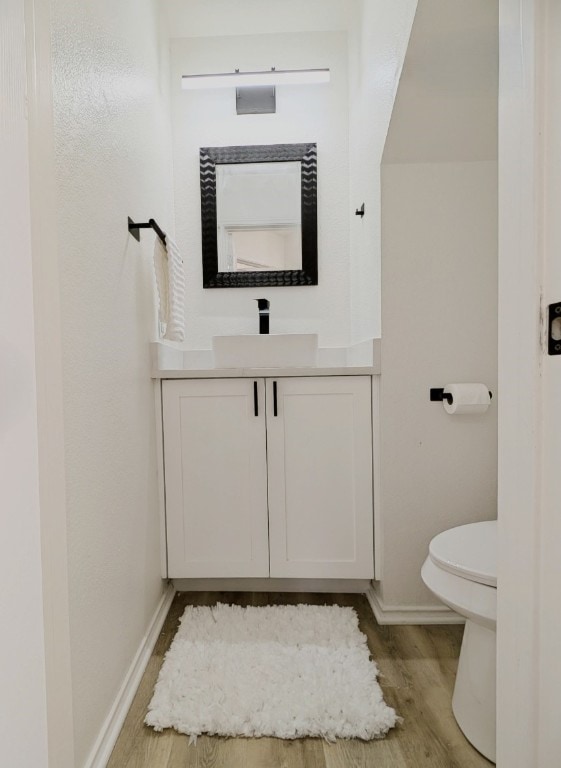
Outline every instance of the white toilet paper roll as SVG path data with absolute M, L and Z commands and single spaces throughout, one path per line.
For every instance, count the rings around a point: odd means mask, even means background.
M 447 400 L 443 400 L 443 404 L 447 413 L 452 414 L 478 414 L 485 413 L 490 405 L 491 399 L 488 387 L 482 383 L 453 383 L 444 386 L 444 394 L 448 394 L 452 395 L 452 401 L 450 404 Z

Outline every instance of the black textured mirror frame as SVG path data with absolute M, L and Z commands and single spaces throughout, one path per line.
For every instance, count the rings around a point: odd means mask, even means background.
M 219 147 L 205 147 L 200 149 L 200 169 L 203 283 L 204 288 L 307 286 L 318 285 L 317 222 L 317 145 L 313 143 L 298 144 L 258 145 Z M 218 272 L 218 261 L 216 183 L 216 164 L 286 162 L 301 161 L 301 217 L 302 239 L 302 270 L 294 270 L 251 272 Z

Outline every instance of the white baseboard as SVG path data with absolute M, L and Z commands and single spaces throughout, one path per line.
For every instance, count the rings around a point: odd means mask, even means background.
M 384 604 L 372 586 L 365 593 L 378 624 L 385 625 L 393 624 L 408 625 L 449 624 L 465 624 L 465 619 L 445 606 L 425 606 L 421 605 L 411 606 L 395 606 Z
M 356 593 L 363 594 L 369 587 L 371 582 L 367 579 L 292 579 L 270 578 L 195 578 L 191 579 L 173 579 L 173 583 L 177 591 L 243 591 L 266 592 L 301 592 Z
M 83 768 L 105 768 L 115 744 L 155 645 L 175 594 L 175 589 L 171 583 L 162 596 L 123 682 L 106 719 L 103 724 L 97 739 L 85 763 Z

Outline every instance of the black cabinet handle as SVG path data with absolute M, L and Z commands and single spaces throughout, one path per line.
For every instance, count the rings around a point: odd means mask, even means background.
M 257 381 L 254 381 L 253 389 L 254 391 L 254 414 L 257 418 L 259 414 L 258 409 L 258 385 Z
M 278 417 L 277 389 L 277 383 L 275 380 L 273 383 L 273 413 L 274 417 Z

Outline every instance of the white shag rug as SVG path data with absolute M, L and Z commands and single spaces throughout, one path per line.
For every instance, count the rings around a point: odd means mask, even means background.
M 268 736 L 290 739 L 308 736 L 322 737 L 330 741 L 340 738 L 374 739 L 383 737 L 397 721 L 396 712 L 385 704 L 377 679 L 378 671 L 369 654 L 366 638 L 359 630 L 356 612 L 349 607 L 305 605 L 253 607 L 219 604 L 213 607 L 187 607 L 176 636 L 164 660 L 145 721 L 157 731 L 170 727 L 195 739 L 200 734 L 253 737 Z

